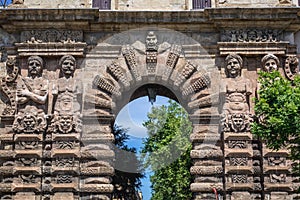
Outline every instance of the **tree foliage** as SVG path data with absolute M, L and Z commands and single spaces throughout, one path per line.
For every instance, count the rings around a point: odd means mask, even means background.
M 113 194 L 113 199 L 128 200 L 139 200 L 138 193 L 137 193 L 141 186 L 141 180 L 144 176 L 141 167 L 141 163 L 138 159 L 136 153 L 136 148 L 131 148 L 126 145 L 126 141 L 130 138 L 127 133 L 129 131 L 116 125 L 113 128 L 113 132 L 115 136 L 115 154 L 116 158 L 115 169 L 115 175 L 113 176 L 113 180 L 112 184 L 113 184 L 115 188 Z
M 288 146 L 291 151 L 291 158 L 295 160 L 300 160 L 300 119 L 300 77 L 296 75 L 294 81 L 289 81 L 282 77 L 278 71 L 275 71 L 270 73 L 262 72 L 259 73 L 259 78 L 260 88 L 258 92 L 259 98 L 255 100 L 255 111 L 258 119 L 252 126 L 252 132 L 261 138 L 266 141 L 268 147 L 277 150 L 280 148 Z M 299 169 L 299 164 L 297 168 Z
M 151 167 L 153 174 L 150 178 L 152 186 L 152 199 L 159 200 L 163 199 L 166 200 L 174 200 L 191 199 L 192 194 L 189 188 L 190 187 L 191 177 L 189 170 L 191 166 L 190 152 L 191 148 L 191 144 L 189 138 L 192 128 L 191 123 L 188 119 L 188 114 L 180 105 L 175 102 L 170 100 L 167 106 L 153 107 L 150 113 L 148 113 L 148 120 L 143 124 L 147 129 L 149 137 L 144 142 L 144 147 L 142 151 L 145 161 L 146 167 Z

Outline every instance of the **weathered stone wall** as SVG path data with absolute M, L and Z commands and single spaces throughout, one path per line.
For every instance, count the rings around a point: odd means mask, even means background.
M 193 10 L 192 0 L 145 0 L 142 1 L 138 0 L 111 0 L 111 10 L 122 10 L 126 11 L 135 10 L 145 11 L 162 10 L 168 11 L 177 10 Z M 294 6 L 298 5 L 298 0 L 211 0 L 211 8 L 218 7 L 263 7 L 286 6 Z M 40 8 L 92 8 L 92 0 L 73 0 L 69 1 L 49 0 L 45 1 L 41 0 L 25 0 L 23 1 L 15 1 L 16 3 L 15 7 Z

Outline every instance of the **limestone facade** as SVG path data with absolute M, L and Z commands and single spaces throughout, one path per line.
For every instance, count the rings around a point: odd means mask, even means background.
M 13 0 L 14 5 L 13 7 L 40 8 L 92 8 L 92 7 L 106 10 L 107 9 L 127 11 L 139 10 L 140 11 L 151 11 L 155 10 L 176 11 L 202 9 L 205 7 L 211 7 L 213 8 L 224 7 L 276 7 L 281 6 L 294 7 L 298 5 L 298 0 L 159 0 L 146 0 L 142 1 L 136 0 L 73 0 L 69 1 L 49 0 Z
M 178 101 L 188 112 L 193 125 L 193 131 L 190 136 L 193 147 L 190 154 L 193 161 L 190 171 L 194 178 L 190 187 L 194 195 L 193 199 L 215 199 L 215 190 L 222 199 L 300 199 L 295 191 L 299 186 L 299 178 L 291 173 L 292 162 L 288 158 L 289 152 L 285 149 L 275 152 L 267 148 L 264 143 L 250 133 L 250 127 L 255 115 L 251 99 L 255 97 L 259 86 L 257 82 L 257 71 L 264 69 L 277 69 L 290 80 L 298 73 L 299 35 L 300 24 L 299 15 L 300 8 L 294 7 L 274 7 L 265 8 L 215 8 L 196 11 L 167 12 L 153 11 L 146 12 L 132 11 L 100 11 L 96 9 L 29 9 L 21 7 L 1 10 L 0 16 L 1 24 L 0 36 L 1 40 L 1 78 L 0 175 L 0 199 L 110 199 L 113 188 L 111 181 L 114 171 L 114 158 L 112 125 L 120 109 L 134 99 L 149 95 L 162 95 Z M 219 1 L 224 4 L 238 1 Z M 17 4 L 25 5 L 31 1 L 25 1 Z M 148 93 L 156 90 L 156 94 Z M 55 1 L 51 1 L 55 8 Z M 76 5 L 83 3 L 78 1 Z

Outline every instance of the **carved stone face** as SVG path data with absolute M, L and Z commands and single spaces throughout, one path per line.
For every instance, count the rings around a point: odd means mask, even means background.
M 26 115 L 23 120 L 24 131 L 27 132 L 33 132 L 35 129 L 36 125 L 36 121 L 34 117 L 30 115 Z
M 61 116 L 59 122 L 59 129 L 61 132 L 66 133 L 70 132 L 72 129 L 73 120 L 71 116 Z
M 232 117 L 234 127 L 238 130 L 241 130 L 242 129 L 244 124 L 244 120 L 241 116 L 237 115 L 238 116 L 234 115 L 233 118 Z
M 67 59 L 65 60 L 64 60 L 61 67 L 62 73 L 66 76 L 71 77 L 69 76 L 73 76 L 75 68 L 75 64 L 71 59 Z
M 267 60 L 264 66 L 266 72 L 271 72 L 277 70 L 278 68 L 277 64 L 275 60 L 271 58 L 272 59 Z
M 37 77 L 42 75 L 42 71 L 43 69 L 42 65 L 38 60 L 32 59 L 33 60 L 29 60 L 28 65 L 29 65 L 28 68 L 28 73 L 29 77 Z
M 157 42 L 157 38 L 156 36 L 153 32 L 149 32 L 146 39 L 146 49 L 149 50 L 156 50 L 158 49 Z
M 241 71 L 241 67 L 239 61 L 237 59 L 233 58 L 229 60 L 228 60 L 227 64 L 226 69 L 228 73 L 227 73 L 230 78 L 234 78 L 240 76 Z
M 257 35 L 255 31 L 250 31 L 248 34 L 248 40 L 251 42 L 255 42 L 257 38 Z

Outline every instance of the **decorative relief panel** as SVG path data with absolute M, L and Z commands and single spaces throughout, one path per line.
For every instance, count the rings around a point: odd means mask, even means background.
M 223 80 L 225 81 L 221 90 L 221 95 L 223 95 L 222 99 L 225 98 L 225 102 L 223 108 L 223 118 L 222 123 L 224 127 L 224 131 L 229 131 L 240 132 L 249 131 L 250 127 L 250 123 L 253 121 L 252 116 L 250 113 L 250 107 L 249 105 L 250 97 L 249 97 L 252 93 L 252 88 L 250 80 L 245 78 L 241 77 L 241 71 L 243 64 L 242 58 L 238 55 L 234 54 L 231 54 L 226 57 L 225 61 L 226 61 L 225 71 L 227 78 Z
M 221 41 L 224 42 L 276 42 L 281 41 L 282 35 L 282 33 L 278 30 L 255 29 L 242 29 L 236 30 L 238 29 L 235 29 L 231 30 L 224 30 L 221 36 Z
M 26 106 L 26 108 L 19 111 L 13 125 L 13 129 L 16 133 L 35 134 L 40 134 L 44 132 L 46 128 L 47 124 L 45 117 L 45 114 L 42 109 L 37 109 L 36 107 L 32 106 Z
M 64 43 L 66 42 L 73 43 L 78 42 L 82 42 L 83 40 L 83 32 L 81 31 L 65 30 L 47 29 L 49 30 L 39 30 L 23 31 L 21 34 L 21 41 L 24 42 L 31 43 L 35 43 L 60 42 Z

